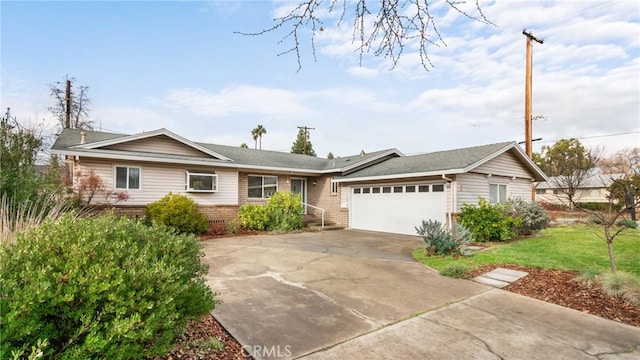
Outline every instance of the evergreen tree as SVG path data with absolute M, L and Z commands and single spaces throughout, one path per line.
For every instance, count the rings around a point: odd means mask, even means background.
M 293 144 L 291 149 L 291 153 L 298 154 L 304 154 L 312 156 L 317 156 L 314 150 L 311 142 L 309 139 L 308 133 L 303 130 L 304 129 L 299 129 L 297 137 Z

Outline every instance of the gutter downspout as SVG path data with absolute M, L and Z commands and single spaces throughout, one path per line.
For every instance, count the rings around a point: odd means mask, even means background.
M 452 218 L 452 212 L 455 211 L 455 205 L 457 202 L 457 190 L 454 183 L 455 182 L 453 179 L 449 178 L 444 174 L 440 175 L 444 181 L 445 180 L 449 183 L 450 187 L 452 190 L 451 202 L 451 206 L 448 212 L 448 222 L 447 227 L 450 231 L 453 225 Z

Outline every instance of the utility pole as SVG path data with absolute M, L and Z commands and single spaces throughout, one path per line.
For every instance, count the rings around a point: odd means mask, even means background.
M 315 128 L 313 128 L 305 126 L 298 126 L 298 129 L 303 130 L 303 154 L 308 155 L 307 152 L 307 142 L 309 135 L 309 130 L 315 130 Z
M 533 45 L 532 40 L 541 44 L 543 44 L 543 40 L 536 37 L 525 29 L 521 32 L 526 36 L 526 70 L 525 93 L 525 147 L 526 153 L 529 158 L 532 158 L 532 55 Z
M 65 106 L 65 124 L 66 128 L 70 128 L 71 126 L 71 80 L 66 80 L 66 85 Z

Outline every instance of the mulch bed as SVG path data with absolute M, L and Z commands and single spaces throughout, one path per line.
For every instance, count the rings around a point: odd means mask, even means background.
M 499 267 L 528 272 L 530 274 L 503 289 L 505 290 L 551 303 L 563 306 L 608 319 L 634 326 L 640 327 L 640 306 L 636 306 L 623 300 L 609 296 L 602 291 L 597 285 L 585 285 L 573 280 L 578 274 L 570 271 L 547 269 L 541 269 L 509 264 L 501 265 L 486 265 L 472 271 L 471 276 L 475 277 Z
M 153 360 L 175 360 L 179 359 L 198 360 L 239 360 L 252 359 L 242 350 L 242 346 L 228 333 L 212 315 L 207 315 L 198 322 L 190 322 L 188 325 L 184 335 L 179 340 L 177 346 L 166 355 L 161 357 L 154 357 Z M 224 346 L 223 351 L 218 351 L 203 349 L 194 345 L 208 340 L 212 338 L 219 340 Z

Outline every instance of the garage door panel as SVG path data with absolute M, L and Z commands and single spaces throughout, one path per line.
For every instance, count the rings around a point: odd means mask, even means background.
M 415 227 L 420 225 L 422 220 L 434 219 L 445 223 L 446 203 L 446 192 L 380 193 L 354 194 L 352 188 L 351 199 L 351 220 L 350 227 L 359 229 L 416 235 Z

